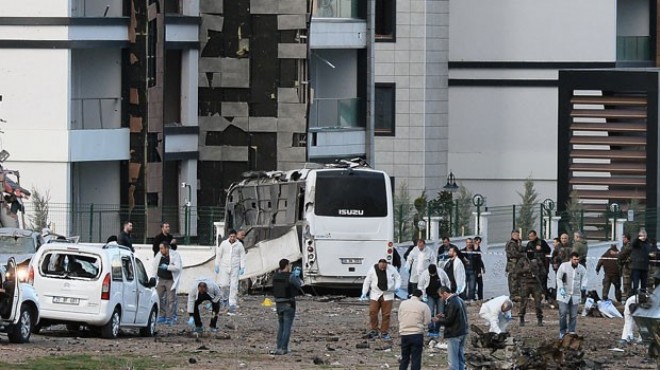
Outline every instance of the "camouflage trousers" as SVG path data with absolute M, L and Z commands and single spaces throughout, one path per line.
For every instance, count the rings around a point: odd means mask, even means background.
M 512 299 L 516 296 L 520 295 L 518 283 L 518 278 L 517 280 L 516 275 L 515 267 L 516 263 L 511 261 L 507 262 L 507 268 L 506 270 L 508 274 L 508 284 L 509 294 Z
M 529 300 L 530 294 L 534 299 L 535 309 L 537 318 L 543 318 L 542 303 L 542 289 L 539 283 L 536 279 L 532 280 L 526 278 L 521 281 L 520 287 L 521 301 L 519 313 L 522 318 L 526 314 L 527 306 Z
M 622 274 L 623 286 L 622 284 L 623 298 L 622 296 L 623 301 L 630 297 L 632 288 L 632 283 L 631 274 L 632 270 L 628 264 L 622 266 Z

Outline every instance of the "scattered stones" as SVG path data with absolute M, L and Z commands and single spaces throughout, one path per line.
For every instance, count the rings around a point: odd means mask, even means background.
M 191 364 L 196 364 L 197 362 L 197 360 L 196 359 L 191 357 L 192 358 L 189 358 L 188 362 Z
M 317 356 L 316 355 L 313 359 L 313 363 L 316 365 L 324 365 L 328 363 L 323 359 Z
M 370 347 L 368 342 L 364 341 L 360 343 L 358 343 L 356 344 L 356 348 L 361 349 L 368 349 Z

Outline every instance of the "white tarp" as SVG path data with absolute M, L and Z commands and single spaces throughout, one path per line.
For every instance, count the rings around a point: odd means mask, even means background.
M 242 279 L 259 276 L 275 270 L 279 268 L 279 261 L 284 258 L 288 259 L 292 262 L 302 258 L 299 245 L 298 234 L 294 226 L 288 232 L 279 238 L 260 242 L 247 250 L 246 261 L 245 274 L 239 278 Z
M 598 302 L 598 308 L 602 315 L 612 318 L 616 317 L 619 318 L 623 318 L 622 314 L 621 314 L 617 308 L 613 305 L 611 300 L 602 300 Z

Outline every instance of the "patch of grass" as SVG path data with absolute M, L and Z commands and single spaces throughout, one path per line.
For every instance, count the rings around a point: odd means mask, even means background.
M 113 370 L 124 369 L 129 370 L 152 369 L 163 369 L 175 367 L 176 365 L 162 358 L 142 357 L 114 356 L 97 356 L 82 354 L 80 355 L 46 356 L 27 360 L 14 364 L 0 362 L 0 368 L 18 368 L 36 370 L 52 370 L 56 369 L 69 370 L 85 370 L 89 369 L 100 370 Z

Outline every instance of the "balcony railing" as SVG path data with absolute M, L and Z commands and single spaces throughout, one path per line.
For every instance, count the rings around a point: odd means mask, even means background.
M 616 41 L 616 53 L 617 61 L 646 61 L 651 60 L 650 43 L 650 36 L 617 36 Z
M 312 15 L 315 18 L 360 18 L 359 11 L 359 0 L 316 0 Z
M 359 117 L 361 98 L 317 98 L 312 102 L 310 114 L 310 128 L 343 128 L 364 127 L 364 120 Z
M 73 98 L 71 104 L 71 130 L 82 129 L 97 129 L 120 128 L 121 98 L 115 97 L 109 97 L 107 98 Z

